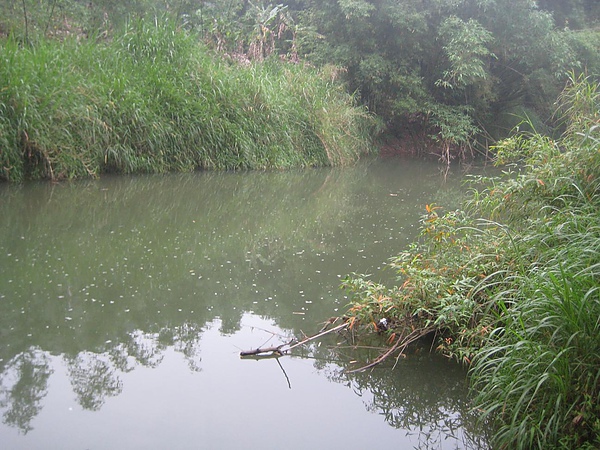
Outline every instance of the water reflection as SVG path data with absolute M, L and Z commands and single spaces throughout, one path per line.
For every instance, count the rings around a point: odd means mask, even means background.
M 421 356 L 413 354 L 398 362 L 393 368 L 391 363 L 370 371 L 347 374 L 341 369 L 328 367 L 325 371 L 329 379 L 347 385 L 358 396 L 364 399 L 366 409 L 381 416 L 392 427 L 406 431 L 416 448 L 461 448 L 482 449 L 487 448 L 486 442 L 481 430 L 477 428 L 475 416 L 471 413 L 471 406 L 468 400 L 468 388 L 463 370 L 454 364 L 431 355 L 425 354 Z
M 9 426 L 13 426 L 26 433 L 32 429 L 31 421 L 39 412 L 42 408 L 41 402 L 46 395 L 48 379 L 53 371 L 49 363 L 49 359 L 46 354 L 38 349 L 33 348 L 16 356 L 3 367 L 0 386 L 0 407 L 4 409 L 3 422 Z
M 188 374 L 208 378 L 225 359 L 238 366 L 223 369 L 212 390 L 204 393 L 204 402 L 215 409 L 216 393 L 232 389 L 221 385 L 231 371 L 249 370 L 230 343 L 257 325 L 244 324 L 249 316 L 271 321 L 279 333 L 298 336 L 316 331 L 323 320 L 338 313 L 347 302 L 338 288 L 339 278 L 350 272 L 373 273 L 415 236 L 417 220 L 425 204 L 435 201 L 452 207 L 458 200 L 458 179 L 443 180 L 431 166 L 417 162 L 384 161 L 345 169 L 263 173 L 213 173 L 104 179 L 89 182 L 0 186 L 0 263 L 0 405 L 4 426 L 0 428 L 0 437 L 12 429 L 41 440 L 52 419 L 45 412 L 63 403 L 57 397 L 75 398 L 80 409 L 101 417 L 108 405 L 121 404 L 133 391 L 131 380 L 143 376 L 143 383 L 173 368 L 172 360 L 182 361 Z M 435 429 L 459 410 L 459 420 L 464 421 L 466 393 L 434 375 L 430 383 L 423 383 L 423 374 L 432 369 L 425 363 L 414 364 L 413 380 L 394 384 L 399 372 L 378 371 L 349 376 L 342 373 L 344 363 L 326 345 L 312 347 L 303 355 L 314 359 L 288 358 L 282 365 L 311 361 L 312 367 L 335 383 L 348 385 L 362 398 L 371 397 L 366 410 L 379 411 L 390 426 L 404 430 Z M 219 359 L 208 357 L 219 345 L 229 346 Z M 423 388 L 434 392 L 435 405 L 423 400 Z M 288 370 L 291 385 L 305 383 L 310 371 L 301 380 Z M 187 378 L 181 388 L 194 393 L 195 381 Z M 232 402 L 251 401 L 243 390 Z M 137 404 L 151 403 L 153 398 L 136 399 Z M 450 378 L 464 385 L 464 375 Z M 11 441 L 25 448 L 29 441 Z M 263 378 L 265 369 L 254 367 Z M 184 401 L 179 397 L 164 402 Z

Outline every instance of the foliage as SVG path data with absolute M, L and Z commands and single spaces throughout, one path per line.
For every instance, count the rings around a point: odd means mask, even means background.
M 520 204 L 539 213 L 531 218 L 520 239 L 526 244 L 524 255 L 528 263 L 527 269 L 518 279 L 519 287 L 488 342 L 476 358 L 473 372 L 478 404 L 484 416 L 497 425 L 496 441 L 512 448 L 595 448 L 600 443 L 599 370 L 600 293 L 598 289 L 600 236 L 600 168 L 597 87 L 584 78 L 571 78 L 570 86 L 560 96 L 568 131 L 558 146 L 550 140 L 536 140 L 524 155 L 531 174 L 520 177 L 518 190 L 513 184 L 507 191 L 509 208 L 516 208 Z M 508 147 L 514 151 L 513 142 Z
M 600 8 L 592 0 L 461 0 L 457 1 L 385 0 L 296 0 L 285 2 L 230 0 L 219 2 L 196 1 L 140 0 L 83 2 L 75 0 L 56 0 L 11 2 L 0 0 L 0 35 L 10 34 L 17 40 L 33 42 L 42 37 L 93 36 L 110 37 L 132 19 L 168 14 L 180 26 L 196 32 L 209 47 L 246 63 L 277 57 L 290 61 L 308 60 L 319 67 L 332 64 L 341 68 L 348 89 L 385 123 L 387 132 L 400 137 L 417 136 L 427 150 L 434 144 L 444 158 L 468 155 L 466 151 L 510 134 L 516 120 L 511 117 L 523 111 L 538 123 L 538 131 L 552 131 L 558 124 L 552 119 L 554 101 L 564 86 L 569 72 L 597 74 L 600 68 L 599 34 L 596 24 L 600 18 Z M 433 116 L 430 111 L 444 111 Z
M 593 26 L 598 19 L 600 12 L 600 4 L 594 0 L 572 0 L 568 1 L 560 0 L 538 0 L 537 2 L 540 9 L 552 11 L 558 26 L 563 27 L 568 27 L 574 29 L 581 29 L 589 26 Z
M 0 131 L 2 179 L 14 180 L 45 178 L 57 179 L 95 176 L 103 172 L 137 173 L 208 168 L 225 169 L 274 168 L 348 163 L 369 149 L 372 119 L 332 77 L 330 70 L 319 70 L 297 64 L 281 64 L 277 62 L 243 65 L 213 56 L 198 43 L 194 35 L 183 31 L 168 19 L 133 20 L 110 40 L 98 43 L 95 39 L 44 40 L 26 47 L 11 38 L 5 39 L 0 46 L 0 78 L 3 84 L 0 90 Z
M 315 32 L 302 38 L 300 51 L 315 62 L 332 61 L 347 68 L 347 78 L 350 88 L 357 91 L 370 109 L 384 118 L 389 132 L 400 136 L 413 135 L 433 139 L 445 159 L 450 148 L 453 157 L 462 155 L 482 141 L 485 132 L 492 138 L 505 137 L 513 126 L 496 122 L 498 115 L 509 114 L 517 109 L 525 109 L 532 116 L 542 117 L 550 127 L 554 100 L 564 85 L 567 71 L 593 65 L 597 52 L 591 51 L 588 39 L 566 30 L 556 29 L 551 12 L 539 10 L 533 1 L 479 0 L 421 2 L 417 1 L 337 2 L 332 0 L 324 2 L 305 2 L 307 6 L 302 16 Z M 362 4 L 361 14 L 348 14 L 349 4 L 357 11 Z M 444 114 L 430 114 L 437 110 Z
M 437 330 L 437 351 L 467 364 L 471 362 L 474 350 L 480 346 L 491 330 L 493 319 L 489 312 L 495 308 L 495 299 L 489 289 L 493 285 L 499 292 L 511 290 L 510 283 L 506 278 L 510 268 L 518 264 L 503 247 L 506 243 L 507 235 L 500 224 L 487 221 L 474 221 L 463 211 L 453 211 L 440 216 L 438 207 L 429 204 L 422 222 L 421 240 L 412 244 L 406 251 L 391 259 L 389 265 L 398 275 L 399 285 L 389 288 L 366 279 L 361 276 L 346 279 L 343 286 L 354 294 L 350 311 L 363 325 L 377 322 L 380 318 L 385 317 L 393 323 L 402 324 L 408 317 L 414 326 L 427 327 L 433 324 Z M 373 307 L 382 303 L 382 299 L 386 300 L 386 306 Z M 391 334 L 395 332 L 393 327 L 387 332 Z
M 588 78 L 573 76 L 560 98 L 560 108 L 567 132 L 559 141 L 534 134 L 516 135 L 500 144 L 497 152 L 502 161 L 519 160 L 518 172 L 508 171 L 503 178 L 476 178 L 472 196 L 463 209 L 442 214 L 439 207 L 429 204 L 422 222 L 421 238 L 389 263 L 398 275 L 398 285 L 390 288 L 357 275 L 344 281 L 344 286 L 353 293 L 349 313 L 352 321 L 369 327 L 383 317 L 395 325 L 385 332 L 390 335 L 407 322 L 412 328 L 436 325 L 437 351 L 470 365 L 477 408 L 483 420 L 494 426 L 494 442 L 500 448 L 596 448 L 600 442 L 600 357 L 600 291 L 597 286 L 600 275 L 600 137 L 597 85 Z M 482 183 L 489 186 L 483 190 L 474 188 Z
M 451 89 L 463 88 L 481 80 L 488 78 L 488 74 L 486 70 L 485 58 L 493 55 L 486 46 L 492 39 L 492 34 L 480 25 L 477 21 L 470 19 L 466 22 L 455 16 L 451 16 L 443 21 L 440 26 L 439 32 L 441 40 L 446 43 L 443 47 L 450 64 L 449 68 L 444 71 L 442 79 L 437 80 L 435 84 Z

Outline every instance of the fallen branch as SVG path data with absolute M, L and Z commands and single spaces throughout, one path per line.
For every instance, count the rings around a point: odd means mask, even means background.
M 265 347 L 240 352 L 240 357 L 244 358 L 245 357 L 267 354 L 277 357 L 288 354 L 291 350 L 335 331 L 339 331 L 348 326 L 347 322 L 330 329 L 318 333 L 312 336 L 307 337 L 301 341 L 295 342 L 295 340 L 277 346 Z
M 270 353 L 273 355 L 283 356 L 284 352 L 280 349 L 289 344 L 282 344 L 277 346 L 257 348 L 257 349 L 245 351 L 241 351 L 240 354 L 241 357 L 253 356 L 258 355 Z
M 346 373 L 351 373 L 362 372 L 379 364 L 385 360 L 399 348 L 401 347 L 400 352 L 401 353 L 405 350 L 407 346 L 422 338 L 435 329 L 434 327 L 428 327 L 426 328 L 414 330 L 405 337 L 400 336 L 392 347 L 369 364 L 356 369 L 346 371 Z

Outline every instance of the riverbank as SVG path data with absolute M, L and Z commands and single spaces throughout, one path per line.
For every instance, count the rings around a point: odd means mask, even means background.
M 390 266 L 397 272 L 398 285 L 390 287 L 371 281 L 368 277 L 355 275 L 346 279 L 343 285 L 354 295 L 348 315 L 352 323 L 387 335 L 391 344 L 400 347 L 417 334 L 435 333 L 436 351 L 470 366 L 470 377 L 475 399 L 474 407 L 485 424 L 493 430 L 492 440 L 495 448 L 539 449 L 568 448 L 592 449 L 600 446 L 600 303 L 600 168 L 599 87 L 586 79 L 574 77 L 559 99 L 567 132 L 558 141 L 539 135 L 517 135 L 497 145 L 498 163 L 509 164 L 503 178 L 475 178 L 472 196 L 459 210 L 447 211 L 433 204 L 427 205 L 419 239 L 391 261 Z
M 250 64 L 213 54 L 202 46 L 193 34 L 180 30 L 171 21 L 138 21 L 130 23 L 124 30 L 109 39 L 79 36 L 61 40 L 45 38 L 29 46 L 8 37 L 0 42 L 0 112 L 0 180 L 19 181 L 30 179 L 67 179 L 96 177 L 103 173 L 155 173 L 204 169 L 235 170 L 318 166 L 347 164 L 372 150 L 371 140 L 373 119 L 337 81 L 334 68 L 319 69 L 276 60 Z

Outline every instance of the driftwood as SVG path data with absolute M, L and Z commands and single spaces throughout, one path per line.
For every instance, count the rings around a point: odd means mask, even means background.
M 289 354 L 291 350 L 333 332 L 342 330 L 348 326 L 347 322 L 329 329 L 323 329 L 318 333 L 312 336 L 307 337 L 299 341 L 293 340 L 287 343 L 281 344 L 277 346 L 264 347 L 260 347 L 256 349 L 244 351 L 240 351 L 240 357 L 244 358 L 253 357 L 277 357 Z
M 241 357 L 256 356 L 262 356 L 260 355 L 269 356 L 281 356 L 285 354 L 286 350 L 281 349 L 289 344 L 282 344 L 278 346 L 265 347 L 261 347 L 253 350 L 241 351 L 240 354 Z

